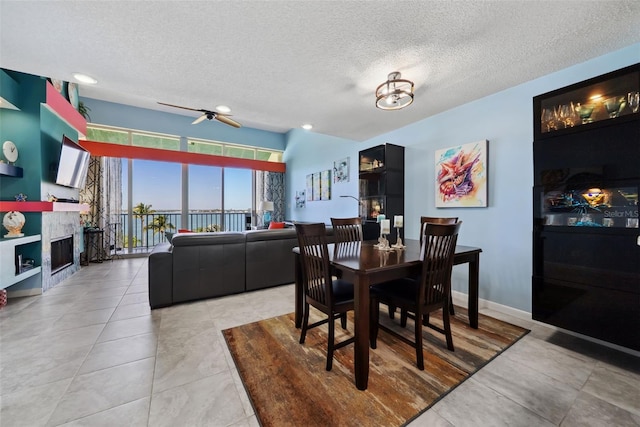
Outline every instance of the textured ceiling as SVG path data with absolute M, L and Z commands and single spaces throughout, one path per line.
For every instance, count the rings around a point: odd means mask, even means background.
M 98 86 L 81 86 L 81 96 L 197 117 L 195 113 L 157 106 L 156 101 L 207 109 L 223 103 L 232 107 L 234 118 L 245 126 L 281 132 L 312 122 L 315 132 L 362 141 L 473 100 L 624 47 L 640 42 L 640 1 L 340 1 L 0 1 L 0 67 L 71 81 L 73 72 L 84 72 L 99 80 Z M 381 111 L 374 107 L 374 90 L 395 69 L 416 84 L 414 104 L 400 111 Z

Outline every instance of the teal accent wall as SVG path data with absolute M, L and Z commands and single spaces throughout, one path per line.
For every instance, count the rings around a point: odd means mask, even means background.
M 62 120 L 46 106 L 42 105 L 40 113 L 41 145 L 41 150 L 42 158 L 41 162 L 42 168 L 42 181 L 55 183 L 59 160 L 62 147 L 62 137 L 65 135 L 77 142 L 78 131 L 66 122 Z
M 20 108 L 19 103 L 20 99 L 18 91 L 18 84 L 16 80 L 9 74 L 3 70 L 0 70 L 0 96 L 18 108 Z
M 45 81 L 38 77 L 20 73 L 9 72 L 18 85 L 20 111 L 4 109 L 0 109 L 0 143 L 10 139 L 17 145 L 19 156 L 16 165 L 24 169 L 24 178 L 19 178 L 0 176 L 1 200 L 14 200 L 14 194 L 25 193 L 31 201 L 40 201 L 40 184 L 41 172 L 39 166 L 41 162 L 40 143 L 40 104 L 45 101 Z
M 46 194 L 42 194 L 43 183 L 54 183 L 63 133 L 76 141 L 78 132 L 64 120 L 59 117 L 46 106 L 46 78 L 7 70 L 0 70 L 0 83 L 9 78 L 17 84 L 10 90 L 16 92 L 17 100 L 15 104 L 20 110 L 0 109 L 0 142 L 11 140 L 18 146 L 19 156 L 15 166 L 23 167 L 23 178 L 0 176 L 0 200 L 13 201 L 16 194 L 24 193 L 29 201 L 39 201 L 46 200 Z M 22 231 L 27 235 L 42 234 L 43 214 L 39 212 L 23 212 L 26 221 Z M 27 291 L 42 288 L 42 276 L 38 274 L 10 287 L 9 292 Z M 50 251 L 48 243 L 36 242 L 29 245 L 27 256 L 35 259 L 38 266 L 43 262 L 44 254 Z M 5 86 L 1 86 L 0 93 L 4 94 Z M 0 226 L 3 235 L 7 232 Z
M 291 132 L 287 135 L 287 146 L 284 156 L 287 162 L 287 187 L 288 194 L 287 217 L 294 220 L 313 220 L 328 222 L 329 215 L 340 216 L 355 215 L 355 200 L 333 198 L 330 202 L 307 202 L 305 209 L 296 209 L 292 201 L 296 190 L 304 187 L 304 174 L 327 168 L 332 161 L 350 153 L 353 179 L 356 153 L 360 150 L 387 142 L 405 146 L 405 236 L 414 239 L 419 235 L 419 216 L 458 216 L 463 222 L 459 238 L 459 244 L 481 247 L 480 282 L 480 298 L 524 312 L 531 313 L 532 236 L 533 138 L 533 97 L 537 95 L 640 62 L 640 43 L 590 60 L 472 102 L 360 143 L 344 141 L 341 145 L 322 135 Z M 489 140 L 489 208 L 435 208 L 435 181 L 434 158 L 435 150 L 485 139 Z M 453 290 L 467 293 L 467 266 L 454 267 Z M 334 187 L 336 191 L 357 193 L 357 187 L 350 185 L 346 187 Z M 428 98 L 428 90 L 417 102 L 438 102 Z

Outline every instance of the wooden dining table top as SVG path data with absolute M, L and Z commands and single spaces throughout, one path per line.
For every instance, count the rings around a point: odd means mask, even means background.
M 374 246 L 378 243 L 374 241 L 335 243 L 328 244 L 329 259 L 332 264 L 339 264 L 341 268 L 347 269 L 356 272 L 361 272 L 365 271 L 372 272 L 376 270 L 391 269 L 395 266 L 399 268 L 406 268 L 408 264 L 414 264 L 419 265 L 421 261 L 420 253 L 421 249 L 419 240 L 409 239 L 403 241 L 405 247 L 401 249 L 392 248 L 392 250 L 380 250 Z M 480 248 L 461 245 L 456 245 L 455 257 L 459 258 L 467 254 L 474 254 L 482 251 Z M 299 254 L 299 248 L 295 247 L 294 252 Z

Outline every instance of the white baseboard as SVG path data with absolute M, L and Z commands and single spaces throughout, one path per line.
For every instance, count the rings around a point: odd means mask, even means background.
M 484 308 L 493 310 L 505 314 L 524 320 L 532 321 L 532 314 L 528 312 L 508 306 L 479 298 L 478 305 L 479 310 Z M 452 290 L 452 296 L 454 304 L 464 307 L 468 307 L 468 294 L 458 291 Z

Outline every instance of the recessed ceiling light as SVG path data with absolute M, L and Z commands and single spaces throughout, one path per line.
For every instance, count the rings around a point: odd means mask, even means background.
M 306 130 L 311 130 L 313 127 L 313 125 L 311 124 L 303 124 L 301 127 Z
M 89 76 L 81 73 L 73 73 L 73 77 L 77 80 L 82 83 L 89 84 L 96 84 L 97 80 L 92 77 Z
M 216 111 L 222 113 L 229 113 L 231 112 L 231 108 L 225 105 L 219 105 L 215 107 L 215 109 Z

